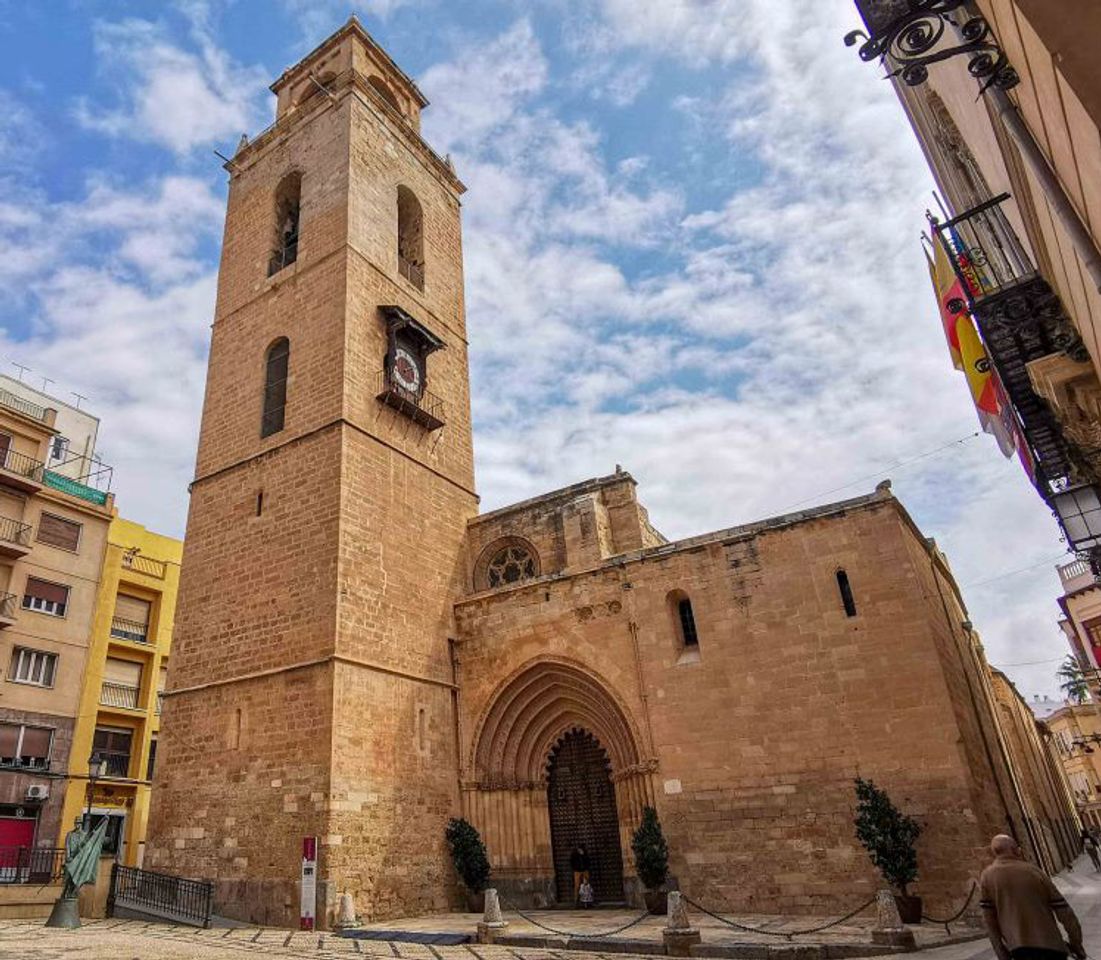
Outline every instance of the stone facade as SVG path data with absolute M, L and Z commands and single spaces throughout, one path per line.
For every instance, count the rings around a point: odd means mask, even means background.
M 377 920 L 461 903 L 443 842 L 446 819 L 463 812 L 486 836 L 497 884 L 513 903 L 570 898 L 569 842 L 601 819 L 594 851 L 606 899 L 638 898 L 628 842 L 645 806 L 656 806 L 671 844 L 673 873 L 688 894 L 721 909 L 832 913 L 871 897 L 878 882 L 852 834 L 853 777 L 872 776 L 923 823 L 921 892 L 940 913 L 959 905 L 992 833 L 1011 828 L 1027 842 L 1004 753 L 994 750 L 998 719 L 984 681 L 985 663 L 945 560 L 884 487 L 870 496 L 669 544 L 652 526 L 623 470 L 477 517 L 469 407 L 459 211 L 462 184 L 417 134 L 423 97 L 353 20 L 279 79 L 277 123 L 235 154 L 198 459 L 187 532 L 146 856 L 148 868 L 216 879 L 218 912 L 259 923 L 296 924 L 301 838 L 319 837 L 319 920 L 333 923 L 341 894 L 351 893 L 358 915 Z M 397 323 L 426 350 L 403 374 L 395 365 Z M 401 234 L 399 197 L 412 193 L 423 216 L 413 236 Z M 272 374 L 269 349 L 288 339 L 287 377 Z

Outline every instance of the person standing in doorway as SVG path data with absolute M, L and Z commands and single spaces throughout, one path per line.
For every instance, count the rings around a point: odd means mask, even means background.
M 990 845 L 995 861 L 984 869 L 979 880 L 980 902 L 990 941 L 998 960 L 1065 960 L 1068 953 L 1079 960 L 1086 958 L 1080 923 L 1070 906 L 1048 876 L 1038 868 L 1024 861 L 1020 847 L 1011 836 L 997 835 Z M 1060 924 L 1066 934 L 1066 941 L 1059 928 Z
M 570 856 L 570 864 L 573 875 L 575 906 L 580 904 L 579 896 L 581 883 L 588 883 L 590 876 L 590 861 L 588 853 L 584 844 L 580 843 L 574 846 Z
M 1081 842 L 1084 849 L 1091 861 L 1095 871 L 1101 871 L 1101 856 L 1099 856 L 1099 846 L 1097 841 L 1093 834 L 1087 829 L 1083 828 L 1081 835 Z

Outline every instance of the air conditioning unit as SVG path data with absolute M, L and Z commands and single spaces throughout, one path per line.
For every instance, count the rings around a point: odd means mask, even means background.
M 42 784 L 35 784 L 28 786 L 25 799 L 28 801 L 44 801 L 48 799 L 49 795 L 49 786 Z

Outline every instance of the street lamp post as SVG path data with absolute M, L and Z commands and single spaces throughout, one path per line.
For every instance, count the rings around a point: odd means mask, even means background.
M 85 831 L 90 833 L 94 790 L 96 782 L 106 774 L 106 761 L 100 758 L 98 754 L 94 753 L 89 757 L 88 767 L 87 806 L 85 820 Z

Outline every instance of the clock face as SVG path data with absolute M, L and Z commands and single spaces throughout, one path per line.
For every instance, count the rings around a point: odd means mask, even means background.
M 403 389 L 415 393 L 419 393 L 423 381 L 422 372 L 419 359 L 405 347 L 396 347 L 391 370 L 391 375 L 394 383 Z

